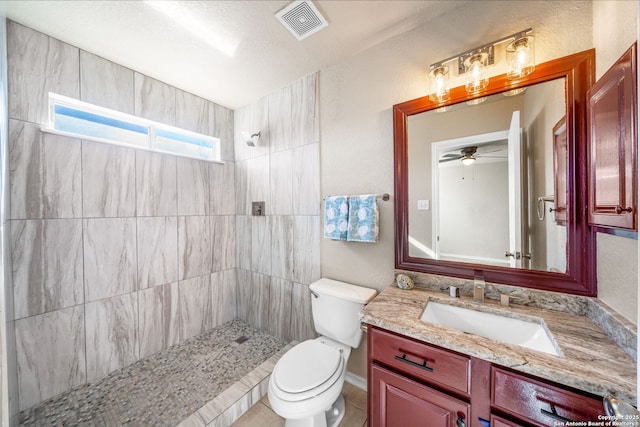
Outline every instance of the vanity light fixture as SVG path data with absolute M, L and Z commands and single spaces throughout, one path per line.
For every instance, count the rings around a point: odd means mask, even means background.
M 485 97 L 482 97 L 476 98 L 466 101 L 466 104 L 472 106 L 478 105 L 486 101 L 487 99 L 486 95 Z
M 430 91 L 429 98 L 435 102 L 443 102 L 449 99 L 449 68 L 440 64 L 432 64 L 429 74 L 430 86 Z
M 466 77 L 466 81 L 465 88 L 468 93 L 477 93 L 485 89 L 489 85 L 489 80 L 487 73 L 486 66 L 488 62 L 488 54 L 480 52 L 474 54 L 466 60 L 464 62 Z
M 508 97 L 517 95 L 521 94 L 525 92 L 527 88 L 525 87 L 520 87 L 522 88 L 518 88 L 502 92 L 502 95 Z
M 458 75 L 466 74 L 465 90 L 470 94 L 477 94 L 486 89 L 489 83 L 487 68 L 494 64 L 494 52 L 495 46 L 508 42 L 506 49 L 506 54 L 508 65 L 507 77 L 511 79 L 518 79 L 532 73 L 535 68 L 533 37 L 530 28 L 503 38 L 435 63 L 430 66 L 429 77 L 429 100 L 440 103 L 449 100 L 449 68 L 446 64 L 453 61 L 458 61 Z
M 506 55 L 509 68 L 507 72 L 507 77 L 510 79 L 519 79 L 532 73 L 535 69 L 534 52 L 534 37 L 523 32 L 515 36 L 513 41 L 506 46 Z

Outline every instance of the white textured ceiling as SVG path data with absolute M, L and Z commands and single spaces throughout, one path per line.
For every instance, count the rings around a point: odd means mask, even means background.
M 234 109 L 246 105 L 304 75 L 327 67 L 397 35 L 415 28 L 468 2 L 464 1 L 381 1 L 317 0 L 313 2 L 329 22 L 329 27 L 299 42 L 279 22 L 273 15 L 291 2 L 287 1 L 123 1 L 23 1 L 11 0 L 5 2 L 6 16 L 12 20 L 157 79 Z

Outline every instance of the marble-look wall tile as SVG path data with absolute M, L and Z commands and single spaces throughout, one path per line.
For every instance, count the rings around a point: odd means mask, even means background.
M 246 215 L 236 216 L 236 252 L 237 256 L 236 261 L 236 266 L 239 268 L 250 271 L 251 270 L 252 250 L 252 217 Z
M 79 99 L 79 49 L 11 21 L 7 21 L 7 34 L 8 86 L 8 96 L 9 118 L 40 124 L 48 124 L 48 93 L 51 92 Z
M 128 365 L 138 360 L 138 337 L 137 328 L 138 308 L 137 292 L 131 293 L 86 304 L 85 308 L 86 324 L 86 339 L 87 377 L 88 381 L 102 377 L 115 370 Z
M 181 280 L 210 274 L 212 269 L 212 249 L 209 217 L 203 216 L 183 216 L 178 218 L 178 259 L 179 277 Z
M 179 282 L 180 304 L 180 310 L 182 322 L 184 340 L 198 335 L 211 328 L 212 321 L 211 314 L 210 274 L 205 275 Z
M 11 222 L 11 249 L 13 272 L 14 305 L 16 318 L 26 317 L 76 305 L 84 302 L 82 252 L 82 219 L 62 219 L 58 220 L 20 220 Z
M 11 320 L 6 322 L 6 333 L 4 337 L 4 351 L 3 355 L 7 368 L 5 371 L 6 375 L 3 380 L 7 385 L 2 392 L 4 398 L 4 393 L 8 394 L 7 405 L 9 413 L 13 414 L 13 419 L 9 422 L 17 424 L 17 418 L 20 411 L 19 406 L 19 392 L 18 365 L 17 356 L 18 352 L 16 342 L 16 321 Z M 7 306 L 7 314 L 12 316 L 11 309 Z
M 81 144 L 80 140 L 41 132 L 38 125 L 15 120 L 9 120 L 9 160 L 10 210 L 12 219 L 61 218 L 78 218 L 82 216 L 81 181 Z
M 211 102 L 176 88 L 176 127 L 211 136 L 210 127 L 210 106 Z
M 256 309 L 250 305 L 253 291 L 252 284 L 252 272 L 242 269 L 236 269 L 237 285 L 237 314 L 240 319 L 248 322 L 251 310 L 252 311 Z
M 267 329 L 269 322 L 269 301 L 271 281 L 271 276 L 255 273 L 251 273 L 250 284 L 248 288 L 249 293 L 248 298 L 248 322 L 257 327 L 263 329 Z
M 164 321 L 163 317 L 164 311 L 164 287 L 158 286 L 153 288 L 142 290 L 138 292 L 138 303 L 139 310 L 138 315 L 139 357 L 143 358 L 158 352 L 165 348 L 164 332 Z
M 135 291 L 137 274 L 136 259 L 136 218 L 110 218 L 108 219 L 90 219 L 84 220 L 84 258 L 85 298 L 87 302 Z
M 234 111 L 234 127 L 233 140 L 235 161 L 238 162 L 242 160 L 247 160 L 250 156 L 250 151 L 253 147 L 247 146 L 244 139 L 241 135 L 241 132 L 248 132 L 252 133 L 260 131 L 258 130 L 252 130 L 251 113 L 251 106 L 249 105 Z
M 135 152 L 136 194 L 136 212 L 137 216 L 165 216 L 177 214 L 177 158 L 174 156 L 138 150 Z
M 270 109 L 269 97 L 264 97 L 251 104 L 251 132 L 260 132 L 260 137 L 258 143 L 256 143 L 255 147 L 249 147 L 249 157 L 252 158 L 268 155 L 272 150 L 270 120 Z
M 319 101 L 317 93 L 317 81 L 318 73 L 312 73 L 292 83 L 292 136 L 294 145 L 299 146 L 319 142 Z
M 289 149 L 295 146 L 293 139 L 292 106 L 292 88 L 290 84 L 273 93 L 268 96 L 269 108 L 269 125 L 271 145 L 271 152 L 276 152 Z
M 231 161 L 235 160 L 234 151 L 234 114 L 233 110 L 227 108 L 217 104 L 213 103 L 210 106 L 210 128 L 212 136 L 220 138 L 221 142 L 221 156 L 223 161 Z
M 306 285 L 294 282 L 292 292 L 291 332 L 291 336 L 287 339 L 292 340 L 302 341 L 313 338 L 317 335 L 315 331 L 312 314 L 311 305 L 311 294 L 308 286 Z
M 293 281 L 294 273 L 294 259 L 293 255 L 294 245 L 294 220 L 292 216 L 272 216 L 271 251 L 272 276 Z
M 212 273 L 211 278 L 211 298 L 212 328 L 234 319 L 238 316 L 237 303 L 237 283 L 236 268 Z
M 274 335 L 285 339 L 291 336 L 291 326 L 292 296 L 293 284 L 289 281 L 282 279 L 272 277 L 269 292 L 268 323 L 267 330 Z
M 18 320 L 15 324 L 18 372 L 19 398 L 19 411 L 24 410 L 39 402 L 83 383 L 87 380 L 85 360 L 85 327 L 84 310 L 81 305 Z
M 211 215 L 234 215 L 236 212 L 235 163 L 229 162 L 224 164 L 210 163 L 209 167 L 210 189 L 210 209 L 209 211 Z
M 210 196 L 209 191 L 209 163 L 204 161 L 190 159 L 179 157 L 177 159 L 177 203 L 178 215 L 207 215 L 209 211 Z
M 249 197 L 248 201 L 249 215 L 251 212 L 251 202 L 258 201 L 265 201 L 267 211 L 268 213 L 268 207 L 271 203 L 270 192 L 270 174 L 269 155 L 259 157 L 248 160 L 248 179 Z
M 308 284 L 320 279 L 320 229 L 319 216 L 294 216 L 294 223 L 293 263 L 294 269 L 294 281 L 309 285 Z
M 179 290 L 179 282 L 163 285 L 163 324 L 164 332 L 163 336 L 165 344 L 167 348 L 173 345 L 178 344 L 185 339 L 183 316 L 181 309 L 181 294 Z
M 138 217 L 136 226 L 137 240 L 137 266 L 138 288 L 142 289 L 177 281 L 178 277 L 178 229 L 176 217 Z
M 249 189 L 249 161 L 247 160 L 237 161 L 235 165 L 235 190 L 236 212 L 237 215 L 247 215 L 251 214 L 251 203 Z
M 212 271 L 215 272 L 235 268 L 236 264 L 236 223 L 235 216 L 224 215 L 226 216 L 211 216 L 212 247 Z
M 320 201 L 319 144 L 315 143 L 297 148 L 293 150 L 293 159 L 292 168 L 293 176 L 292 180 L 295 184 L 293 187 L 293 214 L 298 215 L 319 215 L 321 200 Z
M 134 72 L 135 101 L 135 115 L 141 117 L 175 127 L 176 107 L 176 89 L 172 86 L 142 74 Z
M 271 253 L 272 249 L 271 240 L 272 217 L 268 216 L 252 216 L 251 237 L 251 268 L 253 272 L 269 275 L 271 275 Z
M 88 52 L 80 50 L 80 100 L 110 109 L 128 114 L 134 114 L 134 72 L 129 69 Z
M 274 153 L 270 155 L 270 195 L 271 202 L 266 208 L 268 214 L 275 215 L 291 215 L 294 209 L 294 205 L 298 205 L 298 200 L 293 198 L 294 189 L 305 183 L 295 179 L 292 171 L 298 168 L 294 161 L 294 150 L 285 150 Z
M 135 216 L 136 205 L 135 184 L 135 150 L 102 143 L 83 141 L 82 146 L 82 178 L 83 212 L 84 217 L 130 217 Z

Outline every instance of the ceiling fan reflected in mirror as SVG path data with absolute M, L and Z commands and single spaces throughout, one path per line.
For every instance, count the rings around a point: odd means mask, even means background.
M 478 146 L 468 146 L 461 149 L 459 154 L 455 153 L 448 153 L 443 155 L 439 162 L 440 163 L 444 163 L 453 161 L 457 160 L 461 160 L 462 164 L 466 166 L 473 165 L 478 158 L 483 158 L 506 159 L 506 156 L 490 156 L 486 154 L 496 153 L 504 150 L 498 149 L 481 153 L 478 153 Z

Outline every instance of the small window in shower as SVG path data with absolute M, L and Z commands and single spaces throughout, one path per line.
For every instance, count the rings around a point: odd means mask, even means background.
M 49 126 L 44 131 L 61 134 L 94 141 L 126 146 L 210 161 L 220 161 L 220 139 L 155 122 L 116 111 L 97 106 L 55 94 L 49 92 Z

